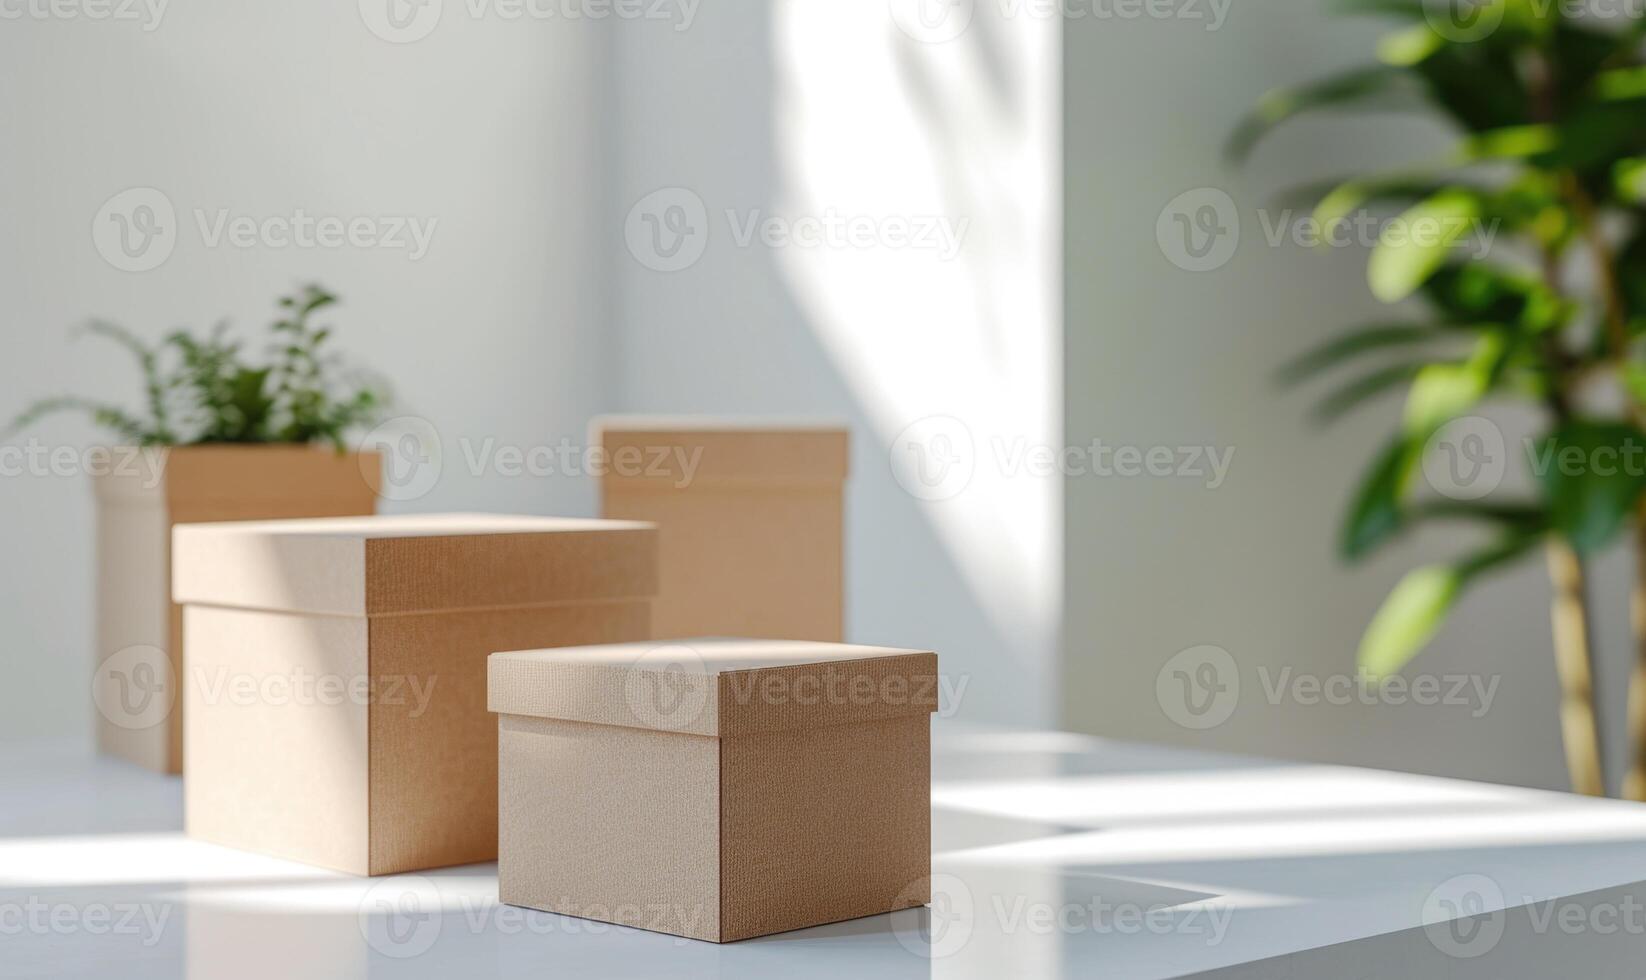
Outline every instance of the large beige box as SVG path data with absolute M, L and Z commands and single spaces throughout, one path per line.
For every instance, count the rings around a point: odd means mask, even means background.
M 179 526 L 174 533 L 174 590 L 185 607 L 185 800 L 187 832 L 194 837 L 359 874 L 381 874 L 493 860 L 497 842 L 497 732 L 486 706 L 486 656 L 501 649 L 626 641 L 647 637 L 656 578 L 656 529 L 644 523 L 480 515 L 439 515 Z
M 710 941 L 725 942 L 923 905 L 930 899 L 929 715 L 937 706 L 937 657 L 929 652 L 808 642 L 695 639 L 494 654 L 489 661 L 489 708 L 499 714 L 499 889 L 502 902 Z
M 100 750 L 161 772 L 182 771 L 182 709 L 176 682 L 182 660 L 181 611 L 169 598 L 171 528 L 178 523 L 368 515 L 376 510 L 382 465 L 376 452 L 340 454 L 328 448 L 305 446 L 219 446 L 165 448 L 115 448 L 106 450 L 106 465 L 91 467 L 96 504 L 97 648 L 92 691 L 98 707 L 96 737 Z
M 654 612 L 655 637 L 758 636 L 837 642 L 843 638 L 843 500 L 850 440 L 844 426 L 773 421 L 611 416 L 594 420 L 592 440 L 603 448 L 602 513 L 607 518 L 655 521 L 660 526 L 661 590 Z

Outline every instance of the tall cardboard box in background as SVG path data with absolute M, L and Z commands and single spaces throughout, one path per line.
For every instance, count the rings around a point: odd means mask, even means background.
M 654 620 L 655 637 L 752 636 L 837 642 L 843 637 L 844 484 L 848 471 L 849 433 L 843 426 L 776 421 L 612 416 L 594 420 L 590 441 L 603 447 L 602 514 L 607 518 L 646 520 L 659 524 L 662 582 Z
M 179 526 L 174 533 L 174 594 L 185 607 L 185 829 L 193 837 L 358 874 L 382 874 L 493 860 L 497 842 L 497 728 L 486 707 L 486 657 L 495 650 L 637 640 L 649 636 L 651 599 L 657 587 L 656 530 L 646 523 L 494 515 L 435 515 Z
M 598 647 L 497 653 L 489 659 L 489 708 L 498 713 L 500 783 L 499 898 L 506 903 L 719 943 L 924 905 L 930 900 L 930 713 L 937 708 L 937 657 L 931 652 L 807 642 L 691 639 Z
M 97 643 L 92 691 L 98 708 L 96 737 L 99 749 L 156 771 L 176 774 L 182 770 L 182 704 L 176 682 L 182 660 L 181 611 L 170 599 L 171 528 L 178 523 L 365 515 L 375 513 L 383 463 L 376 452 L 340 454 L 327 447 L 259 445 L 108 449 L 107 466 L 92 467 L 96 503 Z

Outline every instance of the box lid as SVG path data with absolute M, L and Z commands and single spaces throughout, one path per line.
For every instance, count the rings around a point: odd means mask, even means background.
M 370 616 L 458 609 L 501 608 L 654 596 L 657 589 L 656 525 L 643 522 L 474 514 L 440 514 L 177 525 L 173 532 L 173 595 L 175 602 L 351 616 Z
M 932 713 L 937 708 L 937 656 L 931 651 L 802 641 L 719 638 L 699 638 L 495 653 L 488 660 L 488 707 L 492 712 L 712 736 L 732 736 Z
M 652 485 L 676 488 L 706 483 L 753 481 L 781 483 L 838 483 L 846 478 L 849 466 L 849 431 L 845 425 L 836 421 L 772 418 L 727 418 L 700 416 L 626 416 L 598 416 L 591 424 L 591 443 L 601 446 L 605 454 L 603 480 L 639 486 Z

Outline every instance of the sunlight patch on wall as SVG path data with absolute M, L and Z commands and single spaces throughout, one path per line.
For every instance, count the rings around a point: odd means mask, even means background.
M 1061 478 L 1033 464 L 1061 439 L 1060 194 L 1058 127 L 1058 26 L 1056 19 L 1010 18 L 981 6 L 958 37 L 932 44 L 900 29 L 886 3 L 824 4 L 774 0 L 775 141 L 782 177 L 773 211 L 788 221 L 796 247 L 774 250 L 781 274 L 892 456 L 886 464 L 917 500 L 979 602 L 1028 670 L 1041 671 L 1049 689 L 1061 610 Z

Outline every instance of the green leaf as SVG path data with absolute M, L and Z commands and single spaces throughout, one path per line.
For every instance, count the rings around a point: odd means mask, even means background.
M 1427 436 L 1477 402 L 1484 391 L 1477 374 L 1463 364 L 1431 364 L 1422 368 L 1414 379 L 1405 406 L 1404 423 L 1409 433 Z
M 1566 537 L 1580 553 L 1590 554 L 1606 546 L 1628 521 L 1646 485 L 1646 433 L 1627 423 L 1576 419 L 1563 425 L 1539 444 L 1532 465 L 1544 489 L 1554 529 Z
M 1538 542 L 1538 534 L 1514 533 L 1493 547 L 1459 562 L 1424 566 L 1409 572 L 1395 587 L 1374 616 L 1363 635 L 1357 658 L 1359 666 L 1374 677 L 1387 677 L 1396 674 L 1429 643 L 1441 627 L 1465 588 L 1484 572 L 1520 557 Z
M 134 353 L 141 365 L 154 421 L 136 418 L 118 407 L 75 397 L 53 398 L 34 403 L 12 422 L 12 432 L 54 412 L 81 411 L 122 439 L 139 445 L 327 441 L 341 446 L 348 429 L 373 423 L 384 414 L 389 389 L 376 378 L 360 375 L 338 384 L 331 373 L 346 368 L 341 358 L 316 352 L 331 337 L 328 327 L 309 331 L 307 316 L 337 302 L 337 296 L 318 286 L 306 286 L 297 294 L 276 300 L 281 308 L 294 312 L 271 327 L 272 339 L 287 338 L 286 360 L 266 365 L 247 364 L 242 358 L 242 342 L 228 338 L 228 324 L 222 321 L 201 337 L 185 329 L 172 331 L 153 347 L 122 327 L 99 321 L 85 328 L 88 332 L 114 340 Z M 181 410 L 181 420 L 174 431 L 167 419 L 168 402 Z M 270 354 L 278 359 L 281 350 L 277 343 Z
M 1555 94 L 1562 110 L 1595 98 L 1597 88 L 1596 81 L 1601 72 L 1609 70 L 1618 64 L 1634 60 L 1631 53 L 1639 41 L 1642 20 L 1637 19 L 1625 30 L 1595 29 L 1567 20 L 1557 25 L 1553 40 L 1552 59 L 1559 65 L 1560 83 Z
M 1260 100 L 1257 107 L 1236 127 L 1227 144 L 1226 155 L 1234 163 L 1244 162 L 1258 143 L 1277 126 L 1306 112 L 1331 107 L 1341 107 L 1363 104 L 1379 107 L 1405 93 L 1410 104 L 1410 83 L 1400 70 L 1385 64 L 1348 70 L 1299 87 L 1271 91 Z
M 1613 167 L 1613 179 L 1615 192 L 1619 200 L 1634 204 L 1646 202 L 1646 158 L 1632 157 L 1617 161 Z
M 1646 365 L 1639 362 L 1631 361 L 1624 365 L 1622 371 L 1622 379 L 1626 389 L 1630 395 L 1637 403 L 1646 404 Z
M 137 359 L 142 376 L 151 423 L 153 438 L 161 443 L 175 441 L 170 429 L 169 412 L 165 397 L 166 385 L 161 377 L 157 351 L 124 327 L 107 321 L 93 320 L 82 327 L 84 332 L 109 339 L 123 346 Z
M 79 411 L 87 413 L 95 424 L 109 431 L 119 439 L 133 445 L 150 445 L 164 441 L 159 434 L 143 421 L 132 416 L 120 408 L 82 398 L 69 396 L 43 399 L 32 404 L 12 420 L 0 433 L 0 439 L 8 438 L 47 416 L 64 412 Z
M 154 357 L 154 350 L 129 330 L 119 325 L 107 321 L 91 320 L 81 328 L 82 332 L 103 337 L 119 344 L 132 353 L 140 362 L 150 360 Z
M 1604 100 L 1620 101 L 1646 98 L 1646 66 L 1634 66 L 1601 72 L 1594 79 L 1595 95 Z
M 1490 502 L 1486 500 L 1455 500 L 1442 498 L 1421 501 L 1406 509 L 1405 517 L 1408 522 L 1422 520 L 1462 520 L 1486 523 L 1502 529 L 1528 535 L 1542 534 L 1549 529 L 1549 515 L 1541 504 Z
M 1545 156 L 1531 161 L 1546 168 L 1565 168 L 1575 171 L 1585 187 L 1598 196 L 1611 190 L 1612 166 L 1618 158 L 1637 155 L 1642 149 L 1639 134 L 1646 125 L 1646 102 L 1636 100 L 1628 102 L 1583 102 L 1574 106 L 1560 125 L 1558 144 Z
M 334 305 L 338 302 L 338 297 L 318 285 L 310 285 L 304 287 L 303 300 L 300 310 L 300 316 L 305 316 L 320 309 Z
M 1435 431 L 1479 402 L 1492 387 L 1504 362 L 1507 346 L 1500 335 L 1489 333 L 1481 337 L 1472 356 L 1462 363 L 1431 364 L 1422 368 L 1414 379 L 1406 404 L 1404 418 L 1407 435 L 1417 441 L 1426 441 Z
M 1491 160 L 1521 160 L 1552 152 L 1559 144 L 1559 134 L 1555 127 L 1544 124 L 1527 124 L 1499 128 L 1478 133 L 1464 141 L 1460 155 L 1460 162 L 1477 162 Z
M 1376 176 L 1336 182 L 1315 198 L 1313 218 L 1326 228 L 1349 218 L 1353 212 L 1391 206 L 1408 207 L 1449 187 L 1455 186 L 1455 182 L 1419 173 Z
M 1377 612 L 1363 635 L 1357 658 L 1360 667 L 1377 678 L 1395 675 L 1428 643 L 1443 624 L 1462 588 L 1462 573 L 1452 565 L 1430 565 L 1410 571 L 1395 587 Z
M 1478 198 L 1470 192 L 1453 190 L 1440 193 L 1409 209 L 1398 219 L 1385 227 L 1372 253 L 1368 268 L 1368 281 L 1374 295 L 1383 302 L 1394 303 L 1412 294 L 1445 264 L 1450 249 L 1473 230 L 1483 214 Z
M 265 427 L 274 407 L 273 399 L 265 394 L 265 385 L 270 372 L 269 368 L 252 369 L 243 367 L 230 378 L 225 417 L 232 419 L 231 429 L 236 441 L 267 441 Z
M 1446 39 L 1427 24 L 1417 24 L 1384 37 L 1377 45 L 1377 52 L 1380 62 L 1394 66 L 1405 67 L 1418 64 L 1437 52 L 1445 45 Z
M 1524 81 L 1520 65 L 1522 56 L 1513 31 L 1501 29 L 1492 33 L 1487 43 L 1453 43 L 1445 46 L 1406 70 L 1422 78 L 1430 100 L 1466 131 L 1476 133 L 1534 122 L 1532 99 Z
M 1646 315 L 1646 224 L 1640 224 L 1623 244 L 1615 259 L 1616 279 L 1624 297 L 1626 307 L 1634 321 L 1631 328 L 1638 333 L 1642 328 L 1641 321 Z
M 1425 19 L 1426 11 L 1422 0 L 1339 0 L 1331 5 L 1334 13 L 1354 15 L 1388 15 L 1420 20 Z
M 1450 321 L 1457 323 L 1499 323 L 1513 325 L 1530 332 L 1540 332 L 1560 324 L 1571 314 L 1572 308 L 1535 278 L 1483 263 L 1472 262 L 1448 265 L 1435 273 L 1422 288 L 1423 296 Z
M 1398 533 L 1403 525 L 1402 499 L 1409 488 L 1419 455 L 1421 444 L 1416 447 L 1406 438 L 1399 437 L 1387 445 L 1364 476 L 1355 496 L 1340 537 L 1340 552 L 1349 560 L 1359 559 Z
M 1356 378 L 1321 400 L 1312 413 L 1316 422 L 1323 424 L 1330 424 L 1379 395 L 1405 384 L 1418 375 L 1426 365 L 1422 363 L 1399 363 L 1377 369 Z
M 1368 352 L 1425 343 L 1448 336 L 1435 327 L 1415 324 L 1391 324 L 1363 327 L 1333 338 L 1305 352 L 1283 366 L 1277 377 L 1283 385 L 1291 385 Z

